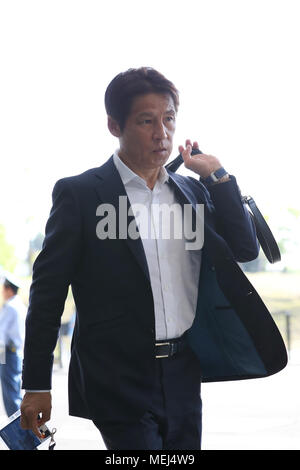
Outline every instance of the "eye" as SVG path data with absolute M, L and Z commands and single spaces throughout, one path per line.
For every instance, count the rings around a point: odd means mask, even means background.
M 167 122 L 171 122 L 175 121 L 175 117 L 173 116 L 167 116 L 166 119 Z
M 140 124 L 142 125 L 147 124 L 151 124 L 152 122 L 152 120 L 150 119 L 142 119 L 144 120 L 140 120 Z

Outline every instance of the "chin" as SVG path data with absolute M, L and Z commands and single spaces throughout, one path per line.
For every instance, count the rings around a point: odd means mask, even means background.
M 156 166 L 163 166 L 168 160 L 170 156 L 170 152 L 166 151 L 162 152 L 155 153 L 154 159 L 152 159 L 153 163 L 155 163 Z

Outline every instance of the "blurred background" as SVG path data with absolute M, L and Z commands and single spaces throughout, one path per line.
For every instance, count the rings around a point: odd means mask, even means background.
M 0 272 L 6 270 L 15 273 L 22 281 L 21 296 L 27 305 L 33 263 L 42 246 L 45 225 L 51 206 L 51 195 L 54 184 L 60 178 L 76 174 L 104 163 L 118 146 L 118 142 L 107 131 L 103 94 L 109 82 L 117 73 L 132 67 L 151 66 L 159 70 L 176 85 L 180 92 L 180 105 L 172 159 L 178 155 L 177 147 L 188 138 L 198 141 L 202 151 L 217 156 L 228 171 L 237 177 L 242 194 L 252 196 L 266 219 L 281 249 L 282 261 L 271 266 L 261 252 L 257 260 L 242 266 L 270 310 L 282 333 L 290 353 L 300 348 L 300 204 L 299 189 L 300 125 L 299 4 L 297 0 L 170 0 L 143 2 L 132 0 L 99 1 L 93 0 L 2 0 L 0 4 L 0 231 Z M 62 321 L 64 325 L 56 353 L 57 367 L 63 367 L 63 349 L 68 351 L 71 322 L 74 311 L 73 296 L 69 293 Z M 189 174 L 188 170 L 181 168 L 179 172 Z

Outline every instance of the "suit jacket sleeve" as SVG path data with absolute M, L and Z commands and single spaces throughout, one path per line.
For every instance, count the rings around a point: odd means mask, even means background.
M 50 389 L 53 360 L 53 354 L 57 340 L 65 301 L 74 270 L 80 254 L 80 212 L 68 178 L 57 181 L 53 191 L 53 204 L 46 227 L 46 232 L 42 251 L 34 262 L 32 282 L 30 291 L 29 306 L 26 321 L 26 327 L 23 368 L 23 388 L 32 390 L 37 389 Z
M 234 176 L 230 175 L 230 180 L 226 182 L 213 185 L 207 187 L 215 209 L 217 231 L 226 241 L 230 248 L 236 261 L 241 262 L 246 262 L 257 258 L 259 251 L 259 244 L 257 239 L 255 226 L 247 208 L 241 199 L 241 193 L 237 184 Z

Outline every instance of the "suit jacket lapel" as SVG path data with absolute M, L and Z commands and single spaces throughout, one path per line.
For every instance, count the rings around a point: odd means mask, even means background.
M 120 196 L 126 197 L 126 205 L 127 215 L 126 219 L 128 223 L 135 223 L 133 216 L 128 215 L 131 205 L 121 178 L 113 162 L 113 157 L 111 157 L 105 164 L 100 167 L 96 173 L 96 177 L 97 177 L 95 189 L 102 203 L 110 204 L 116 209 L 116 232 L 118 238 L 119 230 L 119 224 Z M 148 279 L 150 281 L 148 266 L 141 238 L 133 239 L 128 236 L 124 239 L 124 243 L 126 243 Z M 121 210 L 124 210 L 123 205 Z M 138 231 L 137 226 L 136 229 Z
M 170 180 L 170 183 L 173 187 L 179 202 L 183 205 L 184 204 L 191 204 L 196 211 L 196 204 L 205 203 L 205 198 L 200 196 L 199 201 L 183 177 L 172 172 L 168 171 L 169 176 Z
M 205 204 L 205 197 L 200 194 L 196 196 L 189 185 L 188 185 L 186 181 L 183 177 L 172 172 L 168 172 L 169 174 L 169 180 L 175 192 L 176 198 L 183 208 L 185 204 L 192 205 L 192 230 L 195 231 L 197 226 L 196 221 L 197 216 L 196 213 L 196 208 L 197 204 Z
M 176 192 L 179 201 L 183 204 L 192 204 L 194 216 L 192 221 L 193 225 L 193 230 L 196 230 L 196 204 L 204 204 L 204 248 L 208 256 L 214 264 L 218 263 L 221 258 L 230 257 L 229 248 L 222 238 L 214 229 L 214 224 L 211 211 L 214 210 L 211 202 L 207 197 L 201 187 L 202 186 L 197 187 L 197 195 L 193 192 L 191 185 L 188 185 L 185 178 L 172 172 L 168 172 L 172 183 Z

